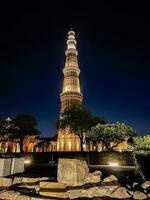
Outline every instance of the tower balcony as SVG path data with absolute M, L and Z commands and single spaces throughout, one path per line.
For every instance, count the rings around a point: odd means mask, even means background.
M 64 75 L 69 72 L 73 72 L 77 73 L 78 77 L 80 73 L 80 68 L 79 70 L 78 66 L 73 66 L 71 67 L 65 67 L 63 70 Z
M 75 49 L 73 48 L 71 49 L 72 48 L 68 49 L 65 51 L 65 55 L 68 56 L 70 54 L 76 54 L 74 55 L 78 56 L 78 51 Z
M 79 100 L 81 103 L 83 99 L 83 95 L 80 91 L 80 93 L 78 92 L 74 92 L 70 91 L 68 92 L 62 92 L 60 95 L 61 102 L 65 100 L 71 99 L 72 100 Z

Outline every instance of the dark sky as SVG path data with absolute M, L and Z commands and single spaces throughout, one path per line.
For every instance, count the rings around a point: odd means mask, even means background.
M 77 37 L 79 56 L 79 64 L 81 71 L 81 86 L 84 96 L 84 104 L 91 110 L 94 115 L 104 116 L 110 122 L 124 122 L 135 128 L 140 135 L 150 133 L 150 28 L 150 18 L 149 5 L 141 1 L 109 1 L 84 1 L 57 1 L 53 4 L 49 1 L 4 1 L 0 5 L 0 118 L 12 117 L 19 113 L 30 113 L 37 117 L 42 135 L 47 137 L 56 134 L 54 123 L 59 116 L 59 111 L 60 105 L 59 96 L 62 86 L 62 80 L 63 76 L 62 71 L 64 64 L 67 32 L 72 26 L 75 30 Z

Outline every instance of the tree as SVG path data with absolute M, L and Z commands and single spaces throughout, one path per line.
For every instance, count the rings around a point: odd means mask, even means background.
M 12 120 L 14 124 L 16 124 L 19 128 L 14 134 L 14 136 L 16 136 L 20 138 L 20 149 L 22 153 L 23 151 L 23 143 L 25 136 L 30 135 L 39 135 L 40 133 L 38 129 L 36 128 L 37 124 L 37 121 L 35 117 L 31 115 L 27 114 L 19 114 Z
M 142 150 L 146 150 L 150 151 L 150 135 L 144 135 L 146 136 L 141 137 L 143 136 L 139 136 L 133 137 L 133 144 L 130 149 L 134 151 Z
M 118 146 L 118 144 L 128 138 L 135 136 L 135 132 L 134 129 L 128 126 L 123 123 L 122 123 L 116 122 L 118 123 L 111 123 L 103 124 L 99 124 L 94 127 L 92 127 L 90 132 L 89 133 L 89 137 L 90 137 L 99 141 L 102 141 L 105 146 L 107 150 L 113 150 L 114 148 L 114 147 Z M 113 142 L 113 146 L 112 144 Z
M 143 172 L 142 167 L 140 163 L 138 157 L 137 159 L 137 155 L 140 151 L 140 153 L 145 154 L 148 152 L 149 153 L 148 151 L 150 151 L 150 135 L 144 135 L 146 136 L 141 137 L 143 136 L 139 136 L 133 137 L 132 146 L 129 147 L 129 150 L 132 151 L 133 161 L 135 165 L 135 171 L 138 175 L 139 173 L 139 175 L 144 182 L 145 180 L 145 176 Z M 142 153 L 141 151 L 142 149 Z
M 105 119 L 103 117 L 99 117 L 95 116 L 97 117 L 92 117 L 90 121 L 90 127 L 96 126 L 98 124 L 106 124 L 107 123 Z
M 69 108 L 65 109 L 61 116 L 61 119 L 57 121 L 56 126 L 57 129 L 66 130 L 64 129 L 69 128 L 71 132 L 72 132 L 78 136 L 80 140 L 80 148 L 82 152 L 83 150 L 83 146 L 85 138 L 86 137 L 84 137 L 88 130 L 89 131 L 91 128 L 92 125 L 96 123 L 96 120 L 100 122 L 100 118 L 98 118 L 95 120 L 94 120 L 90 111 L 85 107 L 81 105 L 74 105 Z
M 0 138 L 3 140 L 8 140 L 8 138 L 12 137 L 17 130 L 19 130 L 19 127 L 15 124 L 13 123 L 11 118 L 8 117 L 7 119 L 3 120 L 0 121 Z

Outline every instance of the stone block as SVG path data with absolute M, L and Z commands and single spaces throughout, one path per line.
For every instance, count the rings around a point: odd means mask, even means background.
M 109 195 L 111 195 L 117 188 L 117 186 L 102 186 L 100 187 L 93 187 L 87 190 L 87 196 L 88 198 L 101 197 L 109 197 Z
M 12 162 L 11 158 L 0 158 L 0 177 L 7 176 L 9 176 L 11 173 L 11 160 Z
M 47 199 L 46 197 L 46 199 L 41 197 L 31 197 L 31 200 L 56 200 L 56 198 L 52 199 L 53 198 L 48 199 L 50 198 Z
M 67 184 L 68 185 L 75 185 L 79 183 L 83 183 L 87 174 L 89 171 L 88 167 L 85 161 L 74 159 L 59 159 L 58 164 L 57 178 L 58 182 Z
M 18 195 L 16 198 L 16 200 L 31 200 L 31 197 L 26 195 Z
M 118 182 L 118 178 L 113 175 L 111 175 L 109 176 L 105 178 L 104 177 L 103 183 L 117 182 Z
M 38 190 L 38 184 L 34 183 L 34 184 L 25 183 L 27 184 L 20 184 L 19 183 L 18 188 L 22 189 L 21 188 L 31 189 Z
M 102 176 L 102 172 L 98 170 L 95 171 L 91 174 L 95 175 L 99 175 Z
M 44 192 L 40 191 L 39 194 L 46 197 L 55 198 L 56 199 L 57 198 L 61 199 L 60 198 L 64 199 L 68 198 L 67 194 L 64 192 L 60 192 L 48 191 L 44 191 L 46 192 L 42 191 Z
M 117 186 L 103 186 L 99 187 L 94 187 L 87 189 L 77 189 L 69 190 L 66 192 L 69 199 L 74 199 L 83 198 L 85 199 L 97 197 L 109 197 L 109 195 L 111 195 L 113 191 L 115 191 L 117 188 Z
M 17 196 L 21 193 L 12 191 L 6 190 L 8 191 L 1 191 L 0 194 L 0 199 L 3 200 L 16 200 Z
M 0 187 L 1 189 L 5 188 L 9 188 L 12 184 L 12 180 L 13 179 L 9 178 L 0 177 Z
M 131 198 L 131 194 L 128 193 L 125 187 L 119 187 L 108 197 L 119 199 L 127 199 Z
M 39 185 L 40 191 L 39 189 L 39 194 L 43 196 L 57 198 L 67 198 L 66 192 L 67 186 L 65 184 L 56 182 L 40 182 Z
M 143 189 L 145 189 L 150 188 L 150 181 L 146 181 L 141 185 Z
M 53 189 L 57 189 L 66 190 L 67 186 L 66 184 L 55 182 L 43 182 L 45 181 L 39 183 L 40 190 L 42 188 Z
M 38 177 L 34 178 L 28 177 L 22 177 L 22 183 L 30 183 L 28 184 L 33 183 L 37 183 L 41 181 L 45 181 L 51 179 L 48 177 Z
M 70 200 L 74 199 L 83 198 L 87 197 L 87 193 L 82 189 L 75 189 L 67 191 L 67 195 Z
M 140 191 L 135 191 L 133 197 L 133 199 L 138 200 L 142 200 L 147 199 L 147 198 L 146 194 Z
M 24 172 L 24 158 L 12 158 L 11 170 L 11 174 L 21 173 Z
M 19 188 L 33 189 L 36 190 L 37 193 L 39 190 L 39 182 L 41 181 L 45 181 L 50 179 L 47 177 L 38 177 L 34 178 L 26 177 L 15 177 L 13 181 L 13 184 L 19 184 L 18 187 Z
M 13 185 L 17 184 L 21 184 L 22 183 L 22 179 L 24 178 L 21 177 L 14 177 L 13 181 Z
M 98 173 L 98 176 L 96 173 L 96 175 L 92 173 L 88 173 L 85 178 L 85 183 L 97 183 L 101 181 L 101 177 Z

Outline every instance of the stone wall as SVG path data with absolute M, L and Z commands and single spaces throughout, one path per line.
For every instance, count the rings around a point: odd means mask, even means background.
M 1 177 L 10 175 L 11 173 L 11 169 L 12 159 L 10 158 L 0 158 L 0 175 Z
M 22 173 L 24 170 L 24 158 L 0 158 L 0 177 L 3 177 L 18 173 Z
M 22 173 L 24 170 L 24 158 L 12 158 L 11 173 L 11 174 Z

